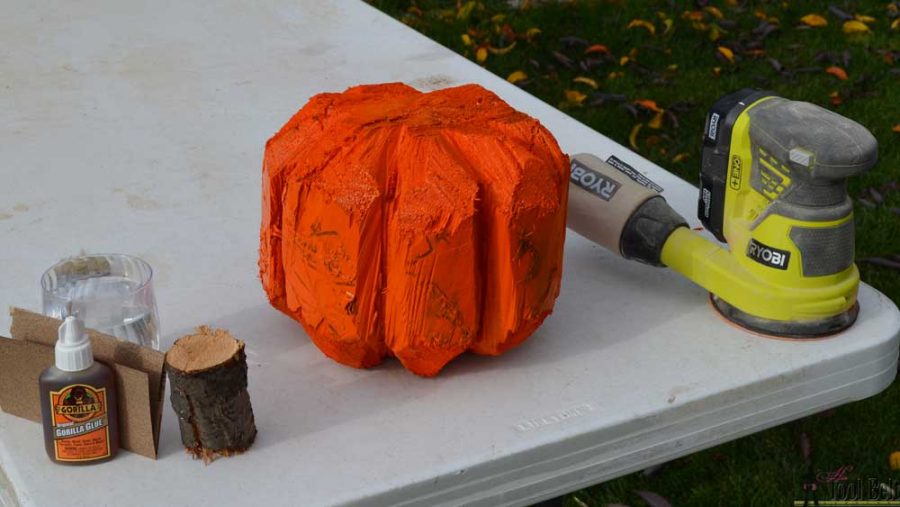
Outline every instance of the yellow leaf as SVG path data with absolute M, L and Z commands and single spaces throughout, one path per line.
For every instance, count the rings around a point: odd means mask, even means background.
M 893 470 L 900 470 L 900 452 L 896 451 L 890 454 L 889 459 L 890 468 Z
M 672 160 L 673 163 L 679 163 L 683 161 L 688 158 L 688 154 L 686 153 L 680 153 L 676 155 L 675 155 Z
M 593 79 L 587 77 L 581 76 L 573 78 L 573 82 L 580 83 L 584 84 L 596 90 L 599 86 L 597 82 Z
M 825 72 L 836 77 L 845 82 L 848 78 L 846 71 L 842 68 L 838 66 L 831 66 L 826 69 Z
M 513 72 L 507 77 L 507 81 L 514 84 L 527 79 L 528 77 L 524 71 L 518 70 Z
M 525 34 L 527 39 L 531 40 L 532 38 L 543 32 L 538 28 L 534 27 L 528 29 Z
M 725 59 L 729 61 L 729 63 L 734 63 L 734 56 L 733 52 L 730 48 L 723 46 L 719 46 L 717 49 L 718 53 L 722 55 Z
M 472 12 L 476 6 L 476 1 L 472 0 L 460 6 L 458 10 L 456 15 L 457 19 L 463 20 L 468 19 Z
M 619 61 L 620 66 L 623 66 L 627 64 L 630 60 L 631 59 L 627 56 L 622 56 Z
M 667 70 L 672 71 L 677 71 L 678 69 L 678 65 L 676 64 L 671 64 L 667 66 Z
M 891 30 L 896 30 L 900 29 L 900 17 L 899 17 L 895 19 L 894 20 L 891 24 Z
M 659 112 L 648 122 L 648 126 L 653 129 L 660 129 L 662 126 L 664 112 Z
M 505 14 L 500 13 L 495 15 L 491 17 L 491 21 L 494 23 L 501 23 L 505 18 Z
M 823 27 L 828 25 L 827 19 L 820 15 L 813 13 L 804 16 L 800 19 L 801 23 L 807 26 L 814 27 Z
M 466 46 L 470 46 L 474 43 L 469 35 L 470 34 L 463 34 L 461 35 L 461 39 L 464 45 Z
M 488 57 L 488 53 L 487 48 L 483 47 L 479 47 L 476 51 L 476 61 L 479 63 L 484 63 Z
M 586 99 L 587 95 L 577 90 L 565 90 L 565 96 L 568 103 L 575 104 L 580 104 Z
M 667 18 L 663 20 L 662 21 L 665 27 L 663 34 L 668 34 L 672 29 L 673 25 L 673 21 L 671 18 Z
M 600 44 L 593 44 L 585 49 L 584 53 L 587 54 L 599 53 L 602 54 L 609 54 L 609 49 L 606 45 Z
M 843 32 L 846 34 L 861 34 L 871 32 L 868 26 L 862 22 L 857 20 L 849 20 L 844 22 L 843 27 Z
M 498 55 L 504 55 L 508 53 L 517 45 L 515 41 L 509 45 L 503 48 L 487 47 L 491 54 Z
M 721 67 L 716 66 L 718 67 L 713 67 L 712 71 L 713 71 L 714 76 L 719 77 L 721 74 Z
M 654 100 L 648 99 L 641 99 L 639 100 L 635 100 L 633 103 L 656 113 L 662 113 L 664 110 L 658 106 Z
M 627 25 L 626 29 L 630 29 L 636 27 L 640 27 L 646 29 L 651 35 L 655 35 L 656 31 L 655 26 L 651 23 L 645 20 L 641 19 L 633 19 Z
M 640 131 L 644 124 L 638 123 L 631 129 L 629 136 L 629 141 L 630 145 L 633 149 L 638 150 L 637 137 Z
M 718 25 L 714 24 L 710 27 L 709 34 L 709 39 L 714 42 L 721 38 L 721 30 Z
M 854 19 L 863 23 L 873 23 L 877 21 L 876 18 L 870 16 L 857 14 L 854 17 Z
M 609 80 L 613 80 L 618 79 L 624 76 L 624 72 L 614 71 L 608 74 L 607 79 Z
M 717 8 L 714 6 L 709 5 L 703 8 L 704 11 L 710 14 L 717 19 L 723 19 L 724 17 L 723 13 Z

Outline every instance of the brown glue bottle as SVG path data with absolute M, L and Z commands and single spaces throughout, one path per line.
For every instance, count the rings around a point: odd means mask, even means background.
M 40 394 L 46 452 L 53 462 L 68 465 L 81 465 L 102 462 L 112 459 L 118 451 L 119 443 L 117 400 L 114 374 L 111 369 L 93 359 L 90 340 L 81 321 L 70 315 L 59 328 L 59 337 L 55 347 L 55 365 L 44 370 L 40 377 Z

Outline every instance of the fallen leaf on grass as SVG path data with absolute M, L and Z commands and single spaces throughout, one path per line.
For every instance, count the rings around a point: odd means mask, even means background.
M 874 202 L 878 204 L 882 204 L 884 202 L 884 198 L 882 194 L 876 189 L 874 187 L 870 187 L 869 186 L 868 191 Z
M 621 66 L 625 66 L 631 59 L 627 56 L 622 56 L 619 60 L 619 65 Z
M 640 99 L 633 102 L 633 103 L 644 108 L 654 112 L 655 113 L 660 113 L 664 111 L 663 109 L 659 107 L 655 101 L 650 99 Z
M 606 45 L 600 44 L 593 44 L 585 49 L 584 54 L 591 54 L 595 53 L 604 54 L 609 54 L 609 49 Z
M 799 439 L 800 441 L 800 445 L 801 453 L 804 459 L 804 461 L 808 463 L 810 460 L 812 452 L 812 446 L 810 440 L 808 436 L 805 432 L 801 432 Z
M 854 19 L 863 23 L 874 23 L 877 21 L 874 17 L 866 15 L 856 14 L 855 16 L 854 14 Z
M 733 51 L 729 48 L 724 46 L 719 46 L 716 51 L 723 56 L 729 63 L 734 63 L 734 55 Z
M 672 507 L 671 503 L 659 494 L 653 492 L 647 491 L 635 491 L 635 493 L 643 499 L 647 503 L 649 507 Z
M 689 154 L 685 153 L 679 153 L 672 158 L 672 163 L 679 163 L 687 159 Z
M 465 46 L 469 46 L 473 45 L 473 41 L 469 34 L 465 33 L 461 35 L 461 40 Z
M 801 23 L 807 26 L 812 27 L 823 27 L 828 25 L 828 21 L 823 17 L 815 13 L 811 13 L 804 16 L 800 19 Z
M 629 141 L 630 145 L 633 149 L 637 150 L 639 149 L 637 143 L 637 137 L 639 133 L 643 126 L 643 123 L 637 123 L 631 130 L 629 136 Z
M 870 32 L 870 28 L 864 23 L 860 21 L 856 20 L 849 20 L 844 22 L 842 29 L 845 34 L 864 34 Z
M 476 6 L 476 2 L 473 0 L 461 5 L 457 11 L 456 17 L 460 20 L 467 20 Z
M 890 454 L 889 459 L 890 468 L 893 470 L 900 470 L 900 451 L 895 451 Z
M 846 71 L 842 68 L 838 66 L 831 66 L 827 68 L 826 67 L 825 72 L 845 82 L 848 78 Z
M 528 77 L 524 71 L 518 70 L 513 72 L 507 77 L 507 81 L 514 84 L 527 79 Z
M 684 11 L 681 16 L 683 20 L 696 21 L 702 21 L 705 17 L 703 12 L 699 11 Z
M 900 261 L 897 261 L 890 259 L 882 257 L 870 257 L 861 259 L 861 261 L 870 264 L 882 267 L 900 270 Z M 892 453 L 891 457 L 895 454 L 897 453 Z M 892 462 L 892 470 L 893 468 L 893 464 Z
M 491 54 L 498 55 L 504 55 L 510 52 L 516 45 L 515 41 L 509 45 L 505 47 L 501 48 L 487 47 Z
M 487 48 L 482 46 L 482 47 L 477 48 L 476 53 L 476 61 L 479 63 L 484 63 L 486 60 L 488 56 L 488 52 Z
M 538 28 L 530 28 L 525 32 L 526 38 L 526 39 L 530 41 L 536 36 L 542 33 L 542 31 Z
M 829 12 L 840 20 L 844 21 L 852 19 L 851 15 L 837 7 L 831 4 L 828 9 Z
M 626 27 L 626 29 L 630 29 L 635 27 L 639 27 L 643 28 L 648 31 L 651 35 L 655 35 L 656 31 L 655 26 L 651 23 L 645 20 L 641 19 L 634 19 L 630 21 Z
M 574 66 L 572 59 L 562 53 L 553 50 L 552 55 L 556 61 L 568 68 L 572 69 Z
M 900 124 L 896 124 L 892 127 L 892 131 L 896 133 L 900 133 Z
M 599 86 L 597 82 L 593 79 L 587 77 L 581 76 L 573 78 L 573 82 L 584 84 L 591 87 L 591 88 L 596 90 Z
M 835 106 L 840 106 L 843 102 L 843 98 L 838 91 L 834 91 L 829 94 L 830 99 L 830 103 Z
M 900 17 L 894 19 L 894 21 L 890 24 L 891 30 L 896 30 L 900 29 Z
M 658 112 L 648 123 L 648 127 L 659 130 L 662 126 L 664 112 Z
M 565 95 L 566 101 L 571 104 L 580 105 L 587 97 L 587 95 L 577 90 L 565 90 Z
M 621 94 L 606 93 L 602 92 L 598 92 L 590 95 L 590 105 L 599 106 L 607 102 L 623 102 L 627 99 L 625 95 Z
M 587 46 L 588 42 L 584 39 L 580 37 L 574 36 L 564 36 L 559 39 L 559 41 L 564 47 L 569 48 L 580 46 Z
M 723 19 L 724 17 L 723 13 L 717 7 L 710 5 L 707 6 L 703 8 L 703 12 L 704 11 L 710 14 L 717 19 Z

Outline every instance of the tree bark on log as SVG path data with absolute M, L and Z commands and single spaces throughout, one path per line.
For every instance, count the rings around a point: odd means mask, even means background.
M 219 456 L 228 456 L 246 451 L 253 442 L 257 433 L 247 387 L 247 366 L 243 342 L 234 338 L 226 331 L 200 326 L 196 333 L 178 339 L 166 355 L 166 369 L 171 381 L 171 404 L 178 417 L 182 441 L 188 452 L 207 463 Z

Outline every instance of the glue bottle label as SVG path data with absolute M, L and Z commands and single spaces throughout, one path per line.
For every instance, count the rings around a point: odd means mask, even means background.
M 88 461 L 110 457 L 110 445 L 107 404 L 107 393 L 105 388 L 96 388 L 83 384 L 74 384 L 65 387 L 59 391 L 51 391 L 50 396 L 53 446 L 57 461 Z

